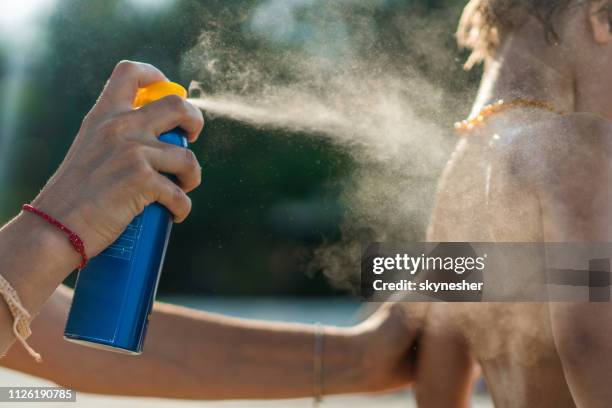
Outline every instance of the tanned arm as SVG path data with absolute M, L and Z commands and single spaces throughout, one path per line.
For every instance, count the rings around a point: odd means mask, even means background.
M 296 324 L 262 322 L 231 318 L 161 303 L 155 305 L 143 355 L 135 357 L 87 348 L 63 340 L 62 333 L 71 298 L 71 290 L 61 287 L 45 306 L 33 326 L 32 345 L 43 354 L 44 364 L 37 364 L 20 348 L 15 347 L 0 362 L 7 367 L 38 376 L 80 391 L 107 394 L 193 399 L 273 399 L 313 396 L 313 372 L 314 334 L 312 326 Z M 323 342 L 323 394 L 332 394 L 383 391 L 407 386 L 412 378 L 412 366 L 408 356 L 412 343 L 410 324 L 401 308 L 390 305 L 384 307 L 362 324 L 351 328 L 325 327 Z

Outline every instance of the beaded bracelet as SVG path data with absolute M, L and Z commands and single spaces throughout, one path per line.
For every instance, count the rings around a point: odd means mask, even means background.
M 42 218 L 52 225 L 56 227 L 61 231 L 67 235 L 70 242 L 74 248 L 80 255 L 82 260 L 80 266 L 79 264 L 79 269 L 83 269 L 87 265 L 88 259 L 83 241 L 78 235 L 67 227 L 62 223 L 53 217 L 46 213 L 36 208 L 29 204 L 25 204 L 22 206 L 22 210 L 32 213 Z

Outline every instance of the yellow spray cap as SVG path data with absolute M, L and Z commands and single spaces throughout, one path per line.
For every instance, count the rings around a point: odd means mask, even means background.
M 133 108 L 138 108 L 170 95 L 177 95 L 183 98 L 183 99 L 187 97 L 187 90 L 177 83 L 166 81 L 160 81 L 138 89 L 137 94 L 133 103 Z

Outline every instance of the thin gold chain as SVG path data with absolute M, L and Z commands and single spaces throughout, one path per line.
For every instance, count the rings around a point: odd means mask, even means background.
M 484 123 L 486 118 L 490 116 L 512 108 L 521 107 L 527 107 L 541 109 L 562 115 L 564 114 L 564 112 L 556 110 L 553 104 L 547 101 L 522 98 L 518 98 L 506 103 L 502 100 L 498 100 L 497 102 L 485 106 L 477 115 L 470 119 L 468 119 L 455 123 L 454 128 L 459 133 L 470 131 Z

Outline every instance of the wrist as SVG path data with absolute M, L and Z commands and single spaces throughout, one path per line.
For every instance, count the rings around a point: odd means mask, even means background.
M 85 247 L 86 255 L 89 259 L 94 256 L 100 251 L 99 239 L 95 231 L 90 225 L 88 221 L 93 218 L 87 214 L 88 206 L 80 202 L 78 206 L 73 200 L 63 199 L 58 199 L 60 189 L 53 185 L 49 185 L 32 201 L 32 206 L 54 218 L 71 230 L 81 238 Z M 54 228 L 60 236 L 65 235 L 66 240 L 69 244 L 68 236 L 64 234 L 53 225 L 49 225 L 51 232 Z M 74 266 L 79 266 L 79 262 Z M 74 247 L 72 251 L 76 252 Z
M 80 261 L 80 256 L 71 245 L 66 235 L 36 215 L 22 212 L 1 230 L 2 236 L 0 240 L 2 242 L 1 255 L 7 267 L 3 272 L 3 276 L 9 281 L 21 297 L 25 307 L 29 310 L 38 308 L 46 297 L 40 298 L 45 294 L 50 295 L 61 282 L 73 271 Z
M 81 257 L 81 262 L 78 269 L 84 268 L 88 262 L 88 258 L 85 252 L 84 244 L 81 237 L 57 219 L 29 204 L 24 204 L 22 207 L 22 211 L 26 213 L 31 213 L 38 216 L 56 229 L 62 232 L 68 239 L 74 249 Z
M 367 384 L 367 362 L 365 358 L 367 341 L 364 335 L 355 330 L 326 327 L 324 331 L 322 363 L 322 389 L 323 395 L 364 392 Z
M 54 268 L 66 270 L 65 274 L 66 276 L 77 267 L 80 261 L 81 257 L 71 244 L 66 234 L 36 214 L 29 213 L 22 211 L 14 220 L 15 226 L 23 235 L 33 248 L 48 256 L 47 262 Z

